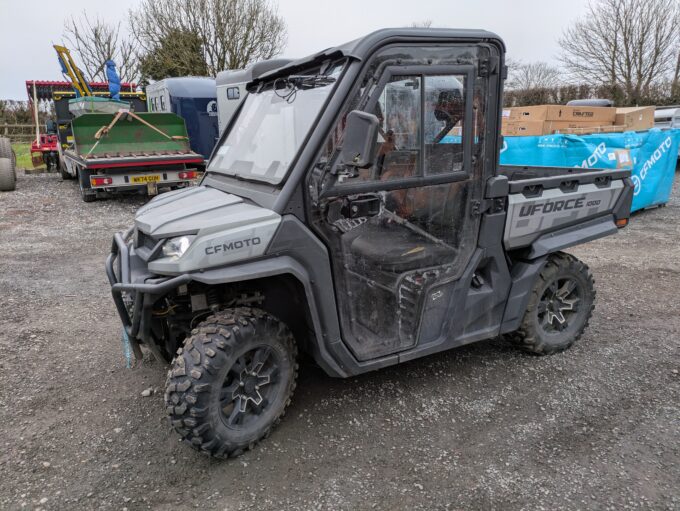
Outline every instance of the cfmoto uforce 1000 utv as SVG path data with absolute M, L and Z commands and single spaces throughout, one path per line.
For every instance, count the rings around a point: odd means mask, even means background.
M 485 31 L 438 29 L 388 29 L 287 64 L 248 83 L 248 95 L 217 145 L 200 186 L 159 196 L 140 209 L 130 230 L 116 234 L 106 267 L 115 303 L 136 356 L 141 356 L 140 343 L 171 365 L 165 397 L 171 424 L 190 446 L 218 457 L 236 456 L 268 434 L 284 413 L 296 385 L 298 353 L 307 352 L 330 376 L 347 377 L 503 334 L 524 349 L 541 355 L 566 350 L 586 328 L 594 304 L 593 280 L 585 264 L 560 250 L 613 233 L 628 221 L 633 188 L 627 171 L 585 171 L 581 169 L 499 168 L 499 129 L 504 73 L 504 45 L 498 36 Z

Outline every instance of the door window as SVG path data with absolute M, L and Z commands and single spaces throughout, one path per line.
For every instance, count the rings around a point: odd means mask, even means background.
M 443 175 L 464 171 L 463 128 L 466 102 L 465 85 L 468 78 L 464 75 L 393 75 L 387 81 L 371 109 L 379 121 L 379 131 L 376 163 L 370 169 L 360 169 L 349 172 L 338 171 L 338 184 L 350 184 L 360 182 L 383 181 Z M 341 145 L 343 137 L 339 137 L 336 142 Z M 344 122 L 339 127 L 344 130 Z
M 411 177 L 418 175 L 420 158 L 421 104 L 420 96 L 421 76 L 394 76 L 386 85 L 379 97 L 375 112 L 380 122 L 378 160 L 374 169 L 367 176 L 383 180 L 387 180 Z
M 424 76 L 425 85 L 423 91 L 425 103 L 424 128 L 424 175 L 428 176 L 463 171 L 463 130 L 465 107 L 465 77 L 460 75 Z

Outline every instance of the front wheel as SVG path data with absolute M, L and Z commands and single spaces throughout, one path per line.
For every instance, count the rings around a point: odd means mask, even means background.
M 292 335 L 285 325 L 269 314 L 258 309 L 238 308 L 218 312 L 201 323 L 178 351 L 167 379 L 165 398 L 171 425 L 193 448 L 219 458 L 238 456 L 266 436 L 279 421 L 291 400 L 297 377 L 297 349 Z
M 593 311 L 595 295 L 594 280 L 588 267 L 576 258 L 566 253 L 559 252 L 550 255 L 531 293 L 527 309 L 519 330 L 508 336 L 509 340 L 524 350 L 535 354 L 544 355 L 556 353 L 567 349 L 580 338 L 588 323 Z

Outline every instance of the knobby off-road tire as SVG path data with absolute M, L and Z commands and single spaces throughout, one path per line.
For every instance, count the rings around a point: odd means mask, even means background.
M 15 190 L 16 186 L 16 179 L 15 170 L 13 165 L 11 159 L 7 158 L 0 158 L 0 191 L 11 191 Z
M 527 352 L 539 355 L 548 355 L 566 350 L 578 340 L 587 326 L 593 311 L 595 297 L 594 280 L 588 267 L 575 257 L 565 253 L 558 252 L 549 256 L 531 293 L 527 309 L 519 329 L 505 338 Z
M 237 308 L 219 312 L 209 317 L 196 328 L 178 351 L 167 377 L 165 399 L 170 421 L 174 429 L 195 449 L 219 458 L 234 457 L 253 447 L 261 439 L 268 436 L 274 426 L 279 422 L 291 400 L 297 377 L 297 348 L 292 335 L 286 325 L 262 310 L 250 308 Z

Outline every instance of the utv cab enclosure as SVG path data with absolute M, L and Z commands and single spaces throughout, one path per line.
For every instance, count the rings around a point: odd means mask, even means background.
M 165 397 L 171 424 L 189 445 L 217 457 L 236 456 L 267 435 L 283 414 L 296 384 L 298 353 L 306 352 L 331 376 L 348 377 L 499 335 L 533 353 L 548 354 L 567 349 L 585 330 L 594 305 L 593 279 L 585 264 L 560 250 L 617 232 L 628 220 L 633 188 L 627 171 L 539 168 L 498 168 L 505 46 L 499 37 L 484 30 L 388 29 L 290 63 L 251 80 L 247 96 L 219 139 L 200 186 L 156 197 L 137 212 L 133 228 L 116 235 L 106 267 L 115 303 L 135 355 L 141 356 L 140 343 L 171 365 Z

